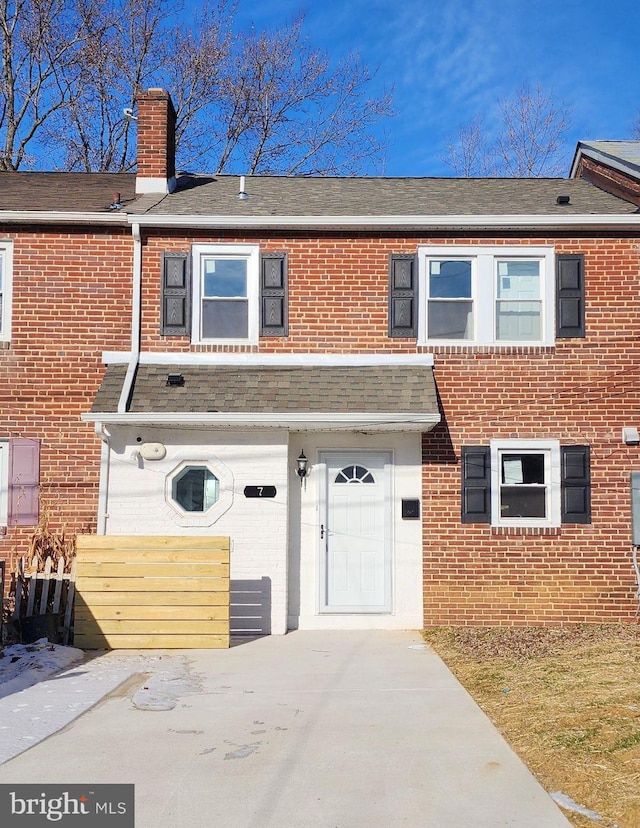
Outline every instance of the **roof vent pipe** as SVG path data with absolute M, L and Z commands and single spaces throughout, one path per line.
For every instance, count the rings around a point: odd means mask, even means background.
M 238 200 L 248 200 L 248 195 L 245 190 L 245 177 L 244 175 L 240 177 L 240 182 L 239 191 L 237 197 Z

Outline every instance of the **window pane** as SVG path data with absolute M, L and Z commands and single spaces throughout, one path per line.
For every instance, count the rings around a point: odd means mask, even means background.
M 233 300 L 211 300 L 203 302 L 202 313 L 202 337 L 206 339 L 243 338 L 248 337 L 248 302 Z
M 501 454 L 502 462 L 501 482 L 507 484 L 545 484 L 544 472 L 545 457 L 543 453 L 533 454 L 518 454 L 505 453 Z
M 472 339 L 474 335 L 473 324 L 473 303 L 469 301 L 454 302 L 440 301 L 429 301 L 428 306 L 428 339 Z
M 204 297 L 247 297 L 247 261 L 232 259 L 204 259 Z
M 219 492 L 219 481 L 206 467 L 188 467 L 173 480 L 172 491 L 173 499 L 187 512 L 203 512 L 207 510 L 218 500 Z
M 471 298 L 471 261 L 464 261 L 454 260 L 452 261 L 429 261 L 429 297 L 434 298 Z
M 546 518 L 546 487 L 541 486 L 531 487 L 523 486 L 505 486 L 501 488 L 501 496 L 500 501 L 501 515 L 502 519 L 517 518 Z
M 496 336 L 498 340 L 514 340 L 539 341 L 541 337 L 541 302 L 534 302 L 499 301 L 497 305 Z
M 541 298 L 540 289 L 540 263 L 536 261 L 498 261 L 497 265 L 498 281 L 497 297 L 503 299 L 521 299 L 537 300 Z

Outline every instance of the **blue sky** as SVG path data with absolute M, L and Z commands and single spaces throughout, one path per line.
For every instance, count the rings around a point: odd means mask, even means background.
M 394 116 L 385 122 L 387 153 L 385 175 L 452 175 L 451 169 L 443 162 L 448 139 L 480 112 L 487 126 L 496 121 L 500 101 L 514 93 L 521 84 L 537 85 L 566 103 L 571 109 L 572 128 L 567 140 L 567 171 L 577 140 L 629 138 L 633 122 L 640 111 L 640 49 L 637 36 L 640 29 L 640 0 L 417 0 L 240 0 L 236 20 L 241 27 L 252 23 L 257 28 L 275 28 L 304 12 L 306 32 L 312 42 L 336 58 L 351 51 L 358 52 L 371 69 L 377 69 L 374 90 L 394 86 Z

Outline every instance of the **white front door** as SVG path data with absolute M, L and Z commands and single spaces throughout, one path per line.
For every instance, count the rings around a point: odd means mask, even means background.
M 320 459 L 326 470 L 326 483 L 321 501 L 320 516 L 320 612 L 362 613 L 391 612 L 391 511 L 390 504 L 391 456 L 389 452 L 321 452 Z

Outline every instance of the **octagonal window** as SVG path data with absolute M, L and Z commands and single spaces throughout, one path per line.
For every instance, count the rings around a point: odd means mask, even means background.
M 207 466 L 190 465 L 183 468 L 172 480 L 172 499 L 185 511 L 191 513 L 203 513 L 207 511 L 218 501 L 220 493 L 219 479 L 213 474 Z

